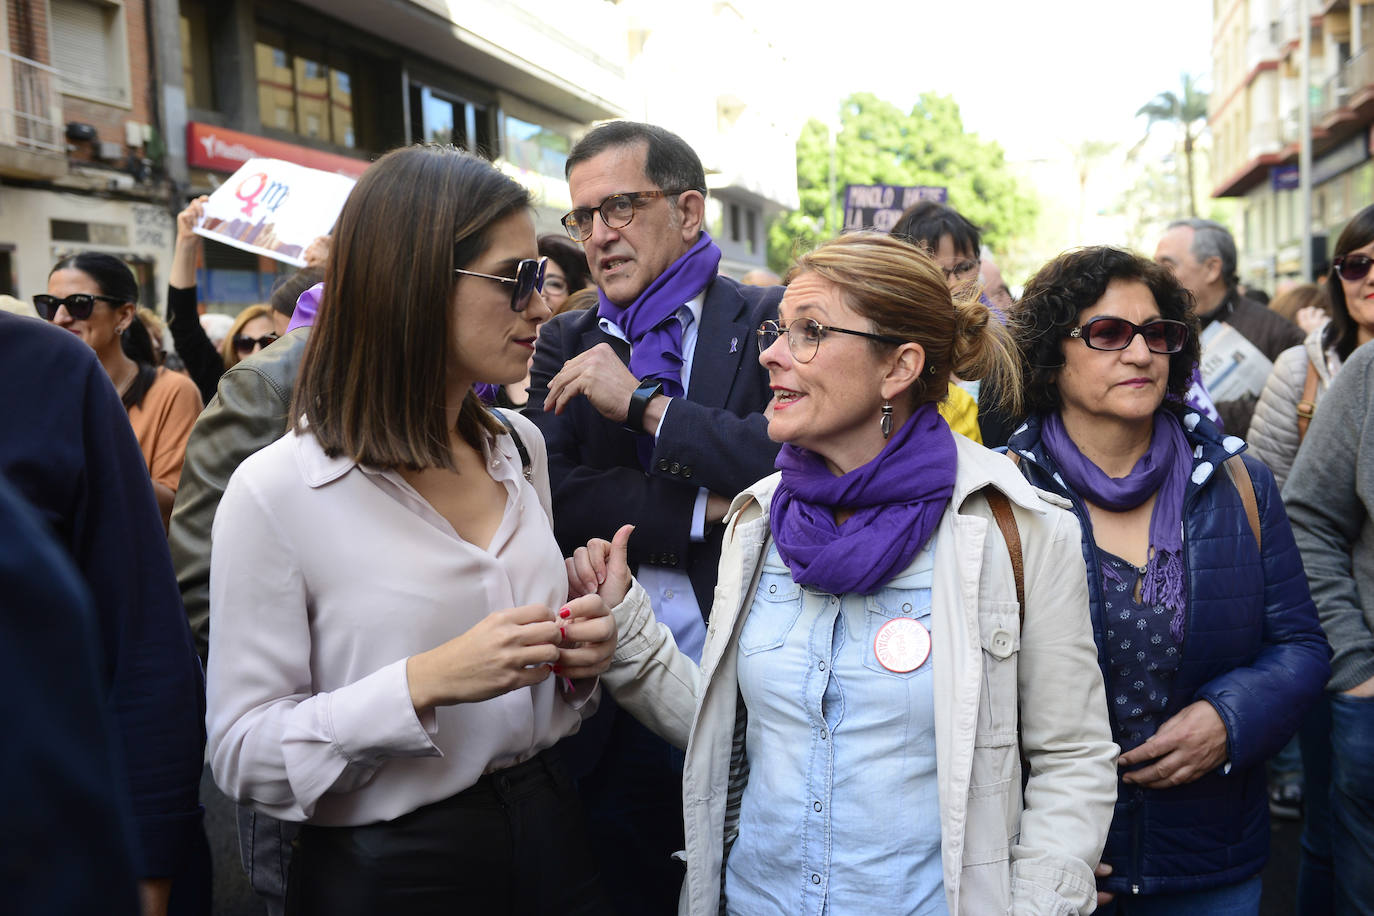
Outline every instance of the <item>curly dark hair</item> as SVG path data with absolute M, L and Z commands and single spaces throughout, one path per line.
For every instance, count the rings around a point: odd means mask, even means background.
M 1028 413 L 1046 414 L 1059 410 L 1060 398 L 1055 379 L 1064 362 L 1063 347 L 1071 331 L 1080 325 L 1080 313 L 1098 303 L 1112 281 L 1136 281 L 1148 286 L 1163 318 L 1183 321 L 1191 331 L 1182 351 L 1170 356 L 1167 390 L 1171 398 L 1182 399 L 1190 385 L 1193 369 L 1200 359 L 1199 327 L 1191 294 L 1180 285 L 1168 269 L 1132 252 L 1105 246 L 1093 246 L 1065 252 L 1043 266 L 1027 284 L 1023 296 L 1010 317 L 1011 328 L 1022 357 L 1025 404 Z

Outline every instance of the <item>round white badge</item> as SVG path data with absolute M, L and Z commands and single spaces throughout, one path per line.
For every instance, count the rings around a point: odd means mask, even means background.
M 874 651 L 877 659 L 886 669 L 895 673 L 907 673 L 921 666 L 929 656 L 931 648 L 931 637 L 926 628 L 917 620 L 910 618 L 895 618 L 882 625 L 875 636 Z

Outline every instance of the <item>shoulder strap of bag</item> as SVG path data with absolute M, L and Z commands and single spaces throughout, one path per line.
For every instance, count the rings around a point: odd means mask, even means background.
M 1239 454 L 1227 459 L 1224 463 L 1227 472 L 1241 499 L 1248 522 L 1258 547 L 1262 548 L 1261 529 L 1256 495 L 1250 474 Z
M 528 451 L 510 419 L 500 409 L 494 409 L 490 412 L 504 425 L 516 448 L 521 461 L 523 472 L 527 480 L 531 480 L 531 461 Z
M 1304 438 L 1316 408 L 1316 398 L 1319 381 L 1318 371 L 1314 362 L 1309 357 L 1306 377 L 1301 400 L 1296 404 L 1298 439 L 1300 444 Z
M 1025 604 L 1024 569 L 1021 540 L 1018 527 L 1008 499 L 1002 492 L 988 487 L 985 494 L 1010 556 L 1014 578 L 1020 622 L 1024 624 Z

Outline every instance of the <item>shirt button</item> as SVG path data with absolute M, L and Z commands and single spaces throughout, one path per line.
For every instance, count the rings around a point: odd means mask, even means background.
M 821 801 L 814 801 L 813 804 L 813 809 L 817 812 L 821 812 L 823 807 Z
M 828 736 L 826 730 L 820 730 L 820 737 L 822 741 L 826 740 Z
M 669 590 L 665 590 L 664 595 L 665 599 L 670 600 L 674 598 L 674 593 L 670 588 Z
M 818 664 L 818 670 L 822 671 L 826 671 L 826 665 L 823 661 Z
M 813 873 L 811 879 L 813 885 L 819 885 L 821 882 L 821 875 Z

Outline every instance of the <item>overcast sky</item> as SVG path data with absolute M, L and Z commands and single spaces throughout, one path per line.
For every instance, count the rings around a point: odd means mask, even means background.
M 955 0 L 938 4 L 920 0 L 743 0 L 738 5 L 771 12 L 763 32 L 777 34 L 817 79 L 806 81 L 814 115 L 823 116 L 851 91 L 868 90 L 905 108 L 924 90 L 953 95 L 961 108 L 967 129 L 1001 142 L 1012 159 L 1061 158 L 1066 144 L 1093 138 L 1129 143 L 1139 139 L 1143 125 L 1133 114 L 1160 91 L 1177 88 L 1183 71 L 1206 77 L 1211 69 L 1211 3 L 1206 0 Z

